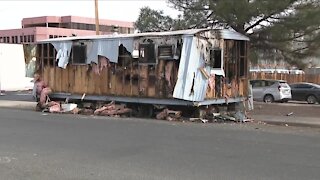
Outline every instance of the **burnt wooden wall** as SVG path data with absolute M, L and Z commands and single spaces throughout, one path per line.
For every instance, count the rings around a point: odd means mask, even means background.
M 57 67 L 57 62 L 54 61 L 56 52 L 50 44 L 40 44 L 38 47 L 38 55 L 40 71 L 44 79 L 48 84 L 52 88 L 53 92 L 60 92 L 77 94 L 81 94 L 85 93 L 91 95 L 113 95 L 122 96 L 143 97 L 172 98 L 173 88 L 177 79 L 178 62 L 174 63 L 170 73 L 171 73 L 171 81 L 173 86 L 169 87 L 165 77 L 167 60 L 161 60 L 155 65 L 138 65 L 136 61 L 128 57 L 120 57 L 118 62 L 122 61 L 122 65 L 111 63 L 110 67 L 104 69 L 98 74 L 94 73 L 90 65 L 77 65 L 69 64 L 66 69 L 64 69 Z
M 237 97 L 241 96 L 244 97 L 248 95 L 248 58 L 248 54 L 249 48 L 248 43 L 244 41 L 224 40 L 220 45 L 224 51 L 224 68 L 226 77 L 221 79 L 222 83 L 220 86 L 220 93 L 208 89 L 207 96 L 208 99 L 215 98 L 219 98 L 219 93 L 221 97 Z M 240 72 L 241 67 L 240 64 L 241 59 L 243 62 L 242 74 Z

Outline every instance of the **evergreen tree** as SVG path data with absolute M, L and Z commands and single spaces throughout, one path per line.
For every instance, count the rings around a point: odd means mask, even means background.
M 320 0 L 168 0 L 169 4 L 182 12 L 182 16 L 176 20 L 162 14 L 162 12 L 155 11 L 163 17 L 152 23 L 148 23 L 148 12 L 141 13 L 137 23 L 142 24 L 145 29 L 147 26 L 153 27 L 152 31 L 161 31 L 173 29 L 202 28 L 205 27 L 222 27 L 231 28 L 250 37 L 252 55 L 251 60 L 262 55 L 274 59 L 282 59 L 292 64 L 303 67 L 304 63 L 302 59 L 313 56 L 319 53 L 320 37 Z M 157 29 L 155 25 L 158 21 L 160 28 Z M 152 18 L 155 13 L 150 13 Z M 149 13 L 154 11 L 149 9 Z
M 173 23 L 174 25 L 173 19 L 169 16 L 165 16 L 163 12 L 164 11 L 161 11 L 153 10 L 148 7 L 144 7 L 140 9 L 140 12 L 138 20 L 135 23 L 135 28 L 136 28 L 141 32 L 149 32 L 166 31 L 172 29 Z

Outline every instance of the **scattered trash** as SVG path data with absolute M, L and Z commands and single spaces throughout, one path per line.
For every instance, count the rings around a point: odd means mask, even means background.
M 161 120 L 175 121 L 180 119 L 181 117 L 182 112 L 180 111 L 176 111 L 170 110 L 166 108 L 167 109 L 165 109 L 156 115 L 156 119 Z
M 159 110 L 161 107 L 161 111 L 156 114 L 156 119 L 160 120 L 175 121 L 187 122 L 204 123 L 222 123 L 231 122 L 235 123 L 244 122 L 252 122 L 253 120 L 248 117 L 246 111 L 242 111 L 237 109 L 233 110 L 223 109 L 221 107 L 213 106 L 208 106 L 204 107 L 201 111 L 193 115 L 197 118 L 190 118 L 182 117 L 182 111 L 170 110 L 164 106 L 157 106 Z M 59 102 L 51 101 L 47 101 L 44 108 L 37 105 L 38 110 L 43 112 L 58 113 L 63 113 L 76 114 L 98 116 L 107 116 L 118 117 L 131 116 L 133 113 L 133 109 L 127 108 L 125 104 L 117 104 L 113 101 L 107 104 L 85 102 L 81 102 L 81 104 L 69 103 L 68 97 L 65 101 Z M 288 116 L 294 114 L 291 111 Z M 47 114 L 41 114 L 44 115 L 49 115 Z M 85 97 L 85 94 L 82 95 Z
M 286 124 L 284 125 L 287 127 L 290 125 Z
M 84 93 L 81 98 L 81 101 L 83 101 L 86 95 L 86 93 Z
M 90 115 L 94 114 L 94 110 L 93 109 L 85 108 L 84 109 L 80 109 L 79 114 L 86 115 Z
M 95 110 L 94 113 L 94 115 L 109 116 L 126 115 L 130 114 L 132 111 L 132 109 L 124 107 L 126 106 L 124 105 L 116 105 L 114 101 L 113 101 L 108 104 L 105 105 L 100 108 Z
M 286 115 L 286 116 L 290 116 L 294 114 L 295 113 L 291 112 Z
M 209 121 L 209 120 L 201 118 L 189 118 L 189 121 L 192 122 L 206 123 L 210 122 Z
M 74 110 L 76 107 L 77 109 L 77 104 L 70 103 L 68 104 L 62 104 L 61 107 L 62 110 L 60 111 L 65 112 L 70 112 Z

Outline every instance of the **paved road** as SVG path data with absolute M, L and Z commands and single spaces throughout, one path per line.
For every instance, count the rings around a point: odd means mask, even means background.
M 205 179 L 224 180 L 230 179 L 245 180 L 255 179 L 264 180 L 270 179 L 293 180 L 318 180 L 320 176 L 320 129 L 270 126 L 258 124 L 202 124 L 180 123 L 150 120 L 132 119 L 120 119 L 99 117 L 45 114 L 34 112 L 4 109 L 0 109 L 0 179 L 11 180 L 65 180 L 112 179 L 119 180 L 158 180 L 162 179 L 171 180 L 186 180 Z

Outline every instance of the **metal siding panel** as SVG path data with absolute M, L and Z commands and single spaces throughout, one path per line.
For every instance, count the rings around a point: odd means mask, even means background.
M 158 32 L 139 33 L 133 34 L 119 34 L 103 35 L 83 36 L 69 37 L 61 38 L 49 39 L 38 41 L 40 43 L 48 43 L 60 41 L 65 41 L 84 40 L 105 39 L 124 39 L 133 40 L 134 38 L 143 37 L 157 37 L 166 36 L 187 35 L 193 35 L 201 32 L 208 31 L 218 31 L 221 35 L 222 38 L 227 39 L 242 40 L 249 41 L 249 38 L 233 30 L 227 29 L 189 29 L 187 30 L 172 31 Z
M 235 31 L 224 29 L 223 30 L 219 30 L 221 38 L 224 39 L 236 40 L 240 40 L 249 41 L 249 38 Z
M 207 89 L 208 81 L 201 73 L 198 68 L 203 67 L 204 65 L 204 60 L 200 53 L 199 49 L 197 48 L 196 37 L 184 37 L 184 41 L 183 45 L 182 54 L 179 67 L 177 84 L 174 91 L 173 97 L 176 98 L 191 101 L 203 101 L 205 97 L 206 89 Z M 193 94 L 191 94 L 191 90 L 193 87 Z

